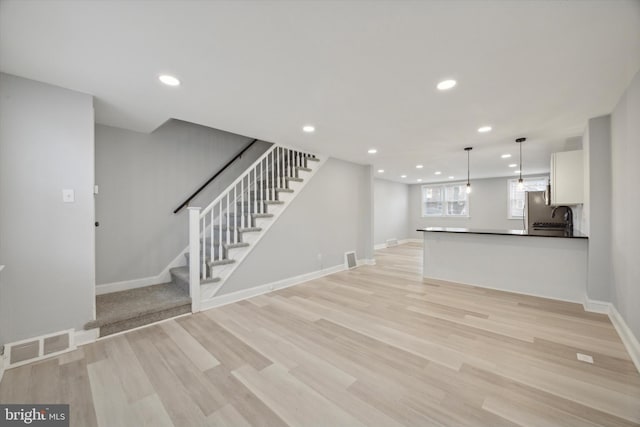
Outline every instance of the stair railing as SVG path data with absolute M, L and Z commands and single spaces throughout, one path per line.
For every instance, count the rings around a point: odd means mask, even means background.
M 172 212 L 175 214 L 183 208 L 188 206 L 191 200 L 193 199 L 202 191 L 214 180 L 221 174 L 232 164 L 238 159 L 242 157 L 242 155 L 256 143 L 259 139 L 254 139 L 230 160 L 211 177 L 203 184 L 193 193 L 178 207 Z
M 305 165 L 304 159 L 316 155 L 285 147 L 273 145 L 204 209 L 189 207 L 190 288 L 192 300 L 199 291 L 200 283 L 213 278 L 211 266 L 227 264 L 227 251 L 239 242 L 243 230 L 254 226 L 255 215 L 266 214 L 266 206 L 264 202 L 277 200 L 277 188 L 287 188 L 287 178 L 296 177 L 296 167 Z

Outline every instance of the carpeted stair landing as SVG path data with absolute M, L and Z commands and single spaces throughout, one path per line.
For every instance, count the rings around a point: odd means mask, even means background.
M 191 312 L 191 300 L 188 294 L 184 290 L 172 283 L 167 283 L 96 296 L 96 320 L 86 324 L 85 329 L 100 328 L 100 337 L 131 329 L 182 314 Z

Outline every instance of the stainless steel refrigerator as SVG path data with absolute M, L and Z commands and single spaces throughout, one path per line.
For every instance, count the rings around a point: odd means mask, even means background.
M 545 204 L 545 191 L 531 191 L 525 193 L 525 228 L 528 234 L 533 235 L 560 236 L 564 236 L 566 224 L 563 220 L 562 215 L 556 215 L 555 219 L 552 216 L 553 207 Z

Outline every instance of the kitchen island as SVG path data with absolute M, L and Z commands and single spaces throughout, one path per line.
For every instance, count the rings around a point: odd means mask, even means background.
M 440 227 L 429 227 L 416 230 L 424 234 L 423 267 L 423 278 L 440 280 L 575 302 L 584 303 L 586 294 L 588 237 L 579 233 L 574 233 L 572 237 L 558 236 L 542 236 L 532 235 L 523 230 L 494 230 Z

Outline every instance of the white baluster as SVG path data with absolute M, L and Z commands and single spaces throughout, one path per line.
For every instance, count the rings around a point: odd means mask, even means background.
M 202 247 L 202 262 L 201 271 L 200 273 L 202 278 L 206 278 L 206 257 L 203 255 L 207 253 L 205 249 L 206 247 L 206 214 L 202 219 L 201 229 Z M 198 257 L 198 260 L 200 260 L 200 257 Z
M 233 242 L 236 243 L 238 242 L 238 204 L 237 189 L 237 185 L 235 185 L 233 191 L 234 189 L 234 208 L 235 212 L 234 219 L 234 238 Z
M 242 177 L 240 184 L 241 188 L 240 195 L 242 209 L 241 214 L 241 225 L 244 229 L 245 225 L 245 215 L 244 190 L 244 177 Z
M 226 232 L 227 238 L 225 239 L 225 243 L 229 244 L 229 240 L 231 237 L 231 230 L 228 229 L 231 227 L 231 223 L 229 220 L 229 195 L 231 192 L 230 190 L 227 194 L 227 234 Z
M 217 260 L 220 260 L 222 256 L 222 243 L 223 237 L 222 239 L 223 233 L 223 217 L 222 204 L 222 200 L 218 203 L 219 209 L 219 232 L 218 241 L 219 249 L 217 257 L 216 256 Z
M 208 258 L 212 259 L 214 255 L 214 251 L 215 225 L 215 221 L 214 210 L 212 209 L 210 213 L 210 257 Z M 207 258 L 205 252 L 204 256 L 205 260 Z

